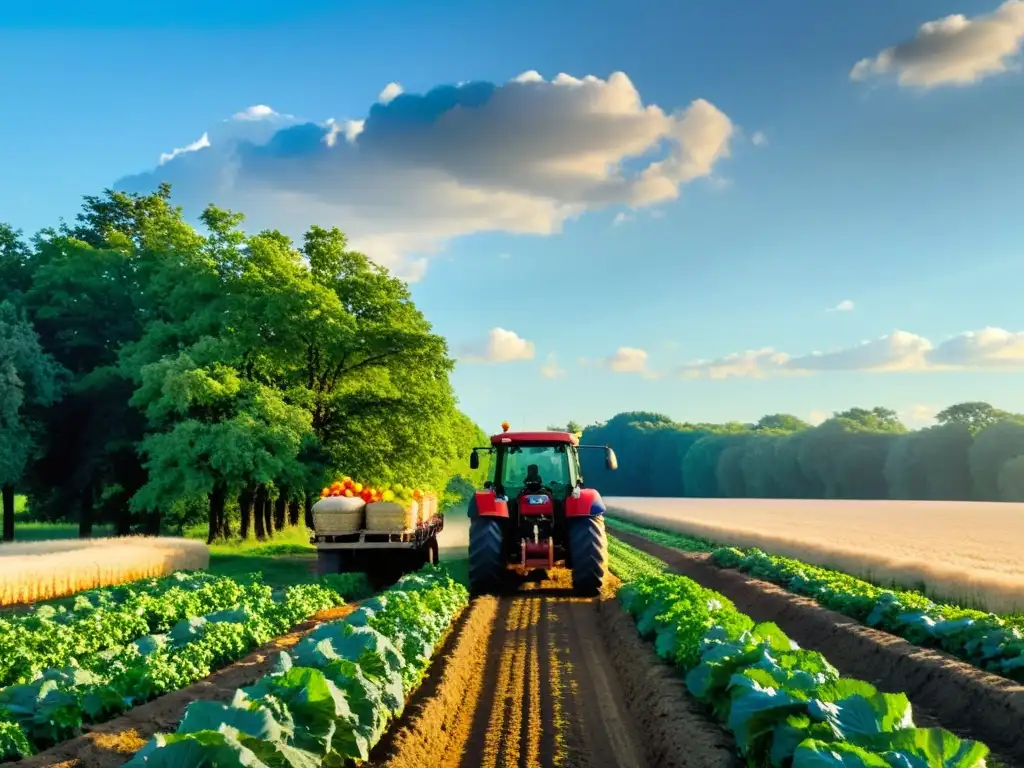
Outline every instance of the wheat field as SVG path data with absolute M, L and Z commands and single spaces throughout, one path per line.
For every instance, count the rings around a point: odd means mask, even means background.
M 879 584 L 924 590 L 930 596 L 999 613 L 1024 612 L 1024 504 L 953 502 L 829 500 L 648 498 L 607 498 L 610 511 L 634 522 L 700 537 L 720 544 L 760 548 L 766 552 L 845 572 Z
M 16 605 L 70 595 L 87 589 L 118 584 L 139 579 L 163 576 L 178 570 L 204 569 L 209 566 L 209 551 L 205 543 L 191 539 L 168 537 L 124 537 L 77 540 L 46 541 L 0 545 L 0 606 Z

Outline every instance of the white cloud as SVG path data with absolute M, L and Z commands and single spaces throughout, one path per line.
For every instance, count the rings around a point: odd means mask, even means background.
M 935 416 L 940 412 L 941 408 L 937 406 L 928 404 L 915 404 L 898 411 L 898 415 L 901 421 L 910 428 L 919 428 L 927 426 L 932 426 L 935 422 Z
M 759 147 L 768 146 L 768 141 L 767 136 L 761 131 L 755 131 L 751 137 L 751 141 L 755 147 Z
M 542 365 L 540 370 L 542 377 L 551 379 L 561 377 L 566 375 L 567 371 L 559 367 L 556 354 L 551 352 L 547 357 L 546 362 Z
M 896 74 L 899 84 L 927 89 L 943 85 L 969 85 L 986 77 L 1016 68 L 1024 39 L 1024 0 L 1007 0 L 994 11 L 971 18 L 956 14 L 922 24 L 914 38 L 884 50 L 875 56 L 859 60 L 849 73 L 852 80 L 865 80 L 873 76 Z
M 691 379 L 704 378 L 714 379 L 743 378 L 762 378 L 775 372 L 779 372 L 788 359 L 788 356 L 769 347 L 739 353 L 735 353 L 713 360 L 698 360 L 679 367 L 676 372 L 683 378 Z
M 826 310 L 829 312 L 844 312 L 853 311 L 855 307 L 855 303 L 852 300 L 846 299 L 841 301 L 836 305 Z
M 633 221 L 634 219 L 633 215 L 622 212 L 617 212 L 612 222 L 613 226 L 619 226 L 625 223 Z
M 831 371 L 867 371 L 878 372 L 1024 368 L 1024 333 L 989 327 L 982 330 L 958 334 L 936 345 L 923 336 L 900 330 L 854 346 L 830 351 L 794 356 L 768 348 L 733 354 L 712 361 L 700 360 L 680 367 L 677 372 L 682 378 L 763 378 L 771 375 L 816 373 Z
M 1024 365 L 1024 332 L 1012 332 L 999 328 L 987 327 L 979 331 L 962 333 L 940 344 L 929 356 L 929 361 L 936 366 L 969 367 L 1013 368 Z
M 262 120 L 281 116 L 275 110 L 266 105 L 253 105 L 240 112 L 236 113 L 232 116 L 232 120 Z
M 210 146 L 209 134 L 205 131 L 199 139 L 181 148 L 175 148 L 169 153 L 161 153 L 159 163 L 161 165 L 185 153 L 194 152 L 206 148 Z
M 374 103 L 365 119 L 303 123 L 263 105 L 247 109 L 209 132 L 210 147 L 169 160 L 155 170 L 119 180 L 117 189 L 150 192 L 161 182 L 171 182 L 175 201 L 195 216 L 210 202 L 246 213 L 249 228 L 275 227 L 296 237 L 312 223 L 344 228 L 354 246 L 388 267 L 402 268 L 406 259 L 431 257 L 453 238 L 487 231 L 542 235 L 558 234 L 566 221 L 586 211 L 618 206 L 640 209 L 677 198 L 683 184 L 712 174 L 721 159 L 728 157 L 734 128 L 729 117 L 703 98 L 673 112 L 645 103 L 625 73 L 615 72 L 606 79 L 560 75 L 549 81 L 532 72 L 500 85 L 483 82 L 439 87 L 423 95 L 409 94 L 388 103 Z
M 378 101 L 383 104 L 387 104 L 395 98 L 403 93 L 404 91 L 403 87 L 398 82 L 389 82 L 380 93 L 378 97 Z
M 461 348 L 460 361 L 468 363 L 504 363 L 534 359 L 535 347 L 534 343 L 523 339 L 514 332 L 496 326 L 491 330 L 486 339 L 470 344 L 465 345 Z
M 626 373 L 640 373 L 647 370 L 648 354 L 644 349 L 629 347 L 620 347 L 615 353 L 602 362 L 612 371 Z
M 498 254 L 498 258 L 504 260 L 510 259 L 512 258 L 512 254 L 505 252 Z
M 831 418 L 832 414 L 830 412 L 818 409 L 816 409 L 809 412 L 807 421 L 812 425 L 816 426 Z

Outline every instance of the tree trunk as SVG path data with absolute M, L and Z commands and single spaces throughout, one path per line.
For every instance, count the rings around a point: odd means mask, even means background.
M 221 515 L 221 534 L 224 540 L 230 540 L 232 537 L 231 521 L 226 506 Z
M 240 519 L 240 535 L 243 540 L 248 538 L 252 522 L 252 514 L 255 491 L 250 487 L 246 487 L 241 493 L 238 500 Z
M 79 523 L 79 538 L 90 538 L 92 534 L 94 507 L 94 495 L 91 483 L 86 488 L 83 493 L 80 506 Z
M 307 491 L 304 498 L 304 520 L 306 527 L 310 530 L 314 529 L 313 513 L 312 512 L 314 501 L 313 495 Z
M 266 539 L 265 518 L 264 511 L 267 501 L 267 491 L 266 486 L 262 485 L 257 487 L 254 503 L 254 513 L 255 533 L 257 540 L 262 541 Z
M 291 526 L 298 526 L 300 519 L 300 503 L 298 497 L 294 497 L 288 501 L 288 521 Z
M 144 533 L 148 535 L 158 536 L 160 534 L 162 518 L 162 512 L 157 511 L 146 514 L 144 521 Z
M 2 488 L 3 523 L 2 528 L 2 540 L 6 542 L 10 542 L 14 540 L 14 517 L 15 513 L 14 502 L 14 486 L 10 484 L 4 484 Z
M 282 490 L 280 496 L 275 500 L 274 513 L 274 525 L 276 531 L 284 530 L 286 523 L 287 500 L 285 491 Z
M 226 490 L 223 486 L 218 484 L 208 496 L 209 504 L 209 523 L 207 544 L 212 543 L 218 537 L 222 530 L 226 496 Z
M 264 501 L 263 513 L 264 519 L 264 525 L 267 536 L 272 538 L 274 534 L 274 527 L 273 512 L 274 502 L 268 495 Z

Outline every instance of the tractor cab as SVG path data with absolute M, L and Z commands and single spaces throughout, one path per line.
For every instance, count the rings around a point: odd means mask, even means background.
M 470 456 L 470 468 L 477 469 L 480 465 L 479 452 L 485 451 L 491 456 L 489 476 L 483 490 L 475 494 L 468 514 L 478 520 L 471 527 L 471 578 L 476 570 L 474 553 L 486 542 L 493 541 L 501 550 L 487 555 L 492 566 L 495 558 L 505 563 L 518 565 L 521 571 L 553 568 L 557 561 L 572 562 L 571 542 L 574 529 L 580 546 L 594 544 L 585 540 L 586 531 L 594 530 L 594 542 L 603 542 L 603 503 L 595 490 L 584 488 L 579 456 L 580 448 L 593 448 L 605 451 L 608 470 L 617 469 L 617 458 L 610 446 L 580 446 L 578 435 L 561 431 L 511 432 L 506 421 L 501 432 L 490 437 L 490 446 L 474 448 Z M 589 572 L 584 580 L 589 585 L 604 580 Z M 488 585 L 493 582 L 494 573 L 486 568 Z

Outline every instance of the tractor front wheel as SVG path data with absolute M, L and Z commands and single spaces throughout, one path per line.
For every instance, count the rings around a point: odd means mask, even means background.
M 469 545 L 469 586 L 471 594 L 485 594 L 498 592 L 501 583 L 501 579 L 504 569 L 502 520 L 491 517 L 473 517 L 470 522 Z
M 604 585 L 607 572 L 608 551 L 604 517 L 585 517 L 573 519 L 569 522 L 569 547 L 571 563 L 573 589 L 577 595 L 589 597 L 597 596 Z

